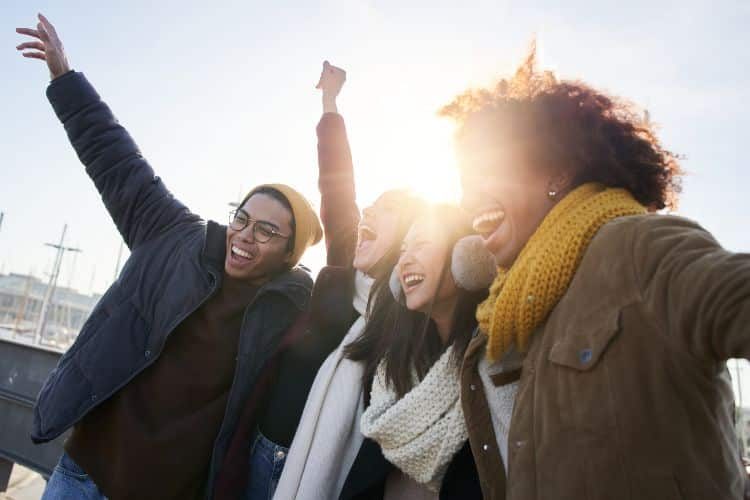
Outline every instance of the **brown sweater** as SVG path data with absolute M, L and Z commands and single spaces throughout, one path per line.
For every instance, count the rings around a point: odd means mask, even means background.
M 240 330 L 245 309 L 254 298 L 257 288 L 225 277 L 221 289 L 172 332 L 158 360 L 142 372 L 117 393 L 87 415 L 75 428 L 65 447 L 66 451 L 90 476 L 104 494 L 111 499 L 137 498 L 180 499 L 201 498 L 215 438 L 221 425 L 234 374 Z

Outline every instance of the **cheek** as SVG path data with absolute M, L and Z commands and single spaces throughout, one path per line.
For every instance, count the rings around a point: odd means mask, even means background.
M 285 245 L 279 245 L 275 243 L 271 246 L 267 245 L 261 246 L 259 254 L 260 260 L 267 262 L 281 261 L 286 256 Z
M 442 252 L 436 249 L 434 250 L 423 252 L 420 260 L 424 266 L 425 272 L 429 273 L 430 286 L 429 289 L 431 296 L 438 292 L 438 287 L 445 263 L 444 257 Z
M 380 231 L 379 244 L 384 248 L 388 248 L 395 244 L 397 239 L 398 221 L 396 217 L 384 219 L 383 228 L 381 232 Z
M 238 233 L 230 228 L 227 229 L 227 234 L 226 239 L 227 245 L 231 240 L 231 239 Z
M 447 272 L 440 289 L 438 295 L 438 299 L 446 299 L 450 298 L 454 296 L 459 292 L 449 272 Z

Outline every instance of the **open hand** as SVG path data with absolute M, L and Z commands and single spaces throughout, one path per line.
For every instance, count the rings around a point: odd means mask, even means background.
M 54 79 L 70 71 L 70 67 L 66 57 L 62 43 L 59 38 L 54 27 L 42 14 L 38 14 L 39 23 L 37 25 L 36 29 L 26 28 L 17 28 L 15 32 L 35 38 L 37 40 L 22 43 L 15 48 L 21 52 L 24 57 L 45 60 L 49 69 L 51 79 Z

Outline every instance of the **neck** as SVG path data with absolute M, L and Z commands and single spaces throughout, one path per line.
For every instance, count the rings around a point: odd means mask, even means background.
M 431 318 L 435 324 L 442 343 L 445 345 L 449 340 L 451 334 L 453 318 L 457 303 L 457 298 L 454 294 L 451 298 L 434 303 Z

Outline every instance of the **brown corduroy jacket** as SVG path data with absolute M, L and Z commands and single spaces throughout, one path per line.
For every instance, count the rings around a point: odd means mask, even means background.
M 706 230 L 683 218 L 661 215 L 623 217 L 606 224 L 592 240 L 565 295 L 534 334 L 523 363 L 508 439 L 508 475 L 507 480 L 495 439 L 487 401 L 476 366 L 485 353 L 486 336 L 475 336 L 465 356 L 461 374 L 463 407 L 485 498 L 516 500 L 549 499 L 642 499 L 743 499 L 747 477 L 740 462 L 737 437 L 733 425 L 734 396 L 726 365 L 728 358 L 750 358 L 750 255 L 726 252 Z M 496 385 L 509 382 L 508 376 L 496 378 Z

